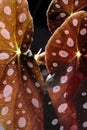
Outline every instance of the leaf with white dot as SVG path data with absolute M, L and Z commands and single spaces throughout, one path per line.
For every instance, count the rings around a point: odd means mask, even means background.
M 70 0 L 56 0 L 56 3 L 55 0 L 52 0 L 51 3 L 48 8 L 47 13 L 47 19 L 49 30 L 53 33 L 65 20 L 65 18 L 66 20 L 68 16 L 73 15 L 71 14 L 82 9 L 86 7 L 87 5 L 87 1 L 85 0 L 81 1 L 83 0 L 74 0 L 76 1 Z M 72 22 L 74 27 L 76 27 L 78 24 L 78 20 L 76 19 L 75 18 Z
M 51 81 L 51 84 L 47 84 L 48 88 L 48 92 L 52 102 L 52 104 L 54 108 L 56 113 L 59 120 L 59 123 L 63 125 L 63 130 L 64 129 L 75 128 L 75 129 L 78 128 L 78 121 L 76 115 L 77 114 L 76 111 L 75 105 L 73 104 L 72 99 L 70 96 L 74 95 L 75 91 L 76 90 L 73 90 L 75 85 L 75 87 L 77 87 L 80 81 L 79 77 L 79 75 L 77 79 L 78 72 L 75 72 L 71 77 L 71 79 L 67 79 L 66 75 L 61 77 L 60 75 L 60 81 L 60 82 L 57 80 L 55 80 Z M 72 73 L 72 66 L 69 66 L 68 68 L 69 70 L 67 75 L 69 76 L 70 73 Z M 55 74 L 56 76 L 56 77 L 54 77 L 59 79 L 57 76 L 59 76 Z M 59 84 L 55 86 L 52 84 L 57 84 L 57 83 Z M 75 101 L 76 103 L 76 98 Z M 81 104 L 80 105 L 82 108 Z M 62 130 L 62 127 L 60 127 L 61 128 Z M 66 121 L 65 119 L 66 117 Z M 79 101 L 80 103 L 80 100 Z M 79 106 L 78 107 L 79 109 Z
M 87 74 L 86 67 L 86 61 L 84 64 L 84 59 L 85 58 L 81 59 L 81 56 L 87 58 L 86 54 L 87 48 L 87 29 L 85 25 L 87 24 L 87 12 L 83 11 L 79 11 L 75 13 L 73 13 L 67 18 L 61 26 L 57 28 L 55 19 L 53 22 L 54 22 L 55 26 L 54 30 L 53 31 L 51 27 L 50 29 L 53 33 L 54 32 L 47 44 L 45 50 L 45 63 L 49 73 L 55 73 L 56 76 L 53 78 L 47 78 L 47 80 L 48 92 L 54 108 L 59 120 L 59 123 L 63 125 L 64 127 L 63 129 L 76 129 L 82 128 L 80 124 L 86 117 L 85 115 L 87 107 L 86 98 L 86 92 L 80 94 L 84 100 L 83 104 L 78 106 L 77 101 L 77 100 L 74 96 L 78 93 L 75 92 L 78 91 L 79 85 Z M 55 14 L 55 10 L 54 8 L 54 12 L 50 12 L 49 9 L 51 10 L 55 7 L 53 5 L 59 1 L 53 2 L 55 1 L 52 1 L 48 10 L 49 16 L 49 20 L 50 24 L 49 26 L 52 25 L 52 24 L 50 20 L 52 20 L 53 19 L 50 19 L 52 15 L 56 16 L 58 16 L 53 14 Z M 65 3 L 65 8 L 67 5 L 67 3 L 70 2 L 66 0 L 62 2 Z M 53 67 L 53 63 L 58 63 L 58 65 L 57 67 Z M 82 119 L 80 115 L 80 114 L 85 116 Z M 55 54 L 52 52 L 55 52 L 56 56 L 55 56 L 51 54 Z M 77 2 L 77 0 L 75 3 L 75 7 L 77 3 Z M 75 98 L 74 100 L 75 104 L 73 102 L 73 98 Z M 66 118 L 67 121 L 63 120 Z M 84 2 L 86 1 L 82 2 L 82 3 L 86 3 Z M 78 98 L 79 102 L 82 102 L 79 100 Z M 78 2 L 79 3 L 81 4 L 81 2 Z M 82 7 L 82 5 L 79 6 Z M 67 6 L 68 10 L 70 7 L 68 8 Z M 60 8 L 57 9 L 60 10 Z M 63 10 L 62 13 L 64 13 Z M 61 3 L 60 6 L 61 8 Z M 57 41 L 58 39 L 58 43 Z M 81 111 L 82 109 L 82 113 Z
M 77 57 L 78 49 L 79 48 L 81 53 L 82 49 L 82 48 L 86 48 L 86 44 L 87 40 L 86 26 L 84 29 L 83 25 L 84 26 L 86 22 L 85 20 L 86 12 L 84 11 L 79 11 L 79 13 L 74 13 L 66 20 L 65 21 L 62 26 L 61 26 L 53 33 L 52 37 L 49 38 L 51 39 L 49 39 L 45 48 L 45 55 L 46 65 L 49 72 L 51 73 L 57 70 L 61 70 L 61 68 L 63 68 L 67 63 L 68 62 L 72 61 L 71 60 L 75 61 Z M 85 51 L 85 54 L 86 52 L 87 48 Z M 81 35 L 82 33 L 82 37 Z M 84 44 L 83 42 L 84 40 Z
M 86 101 L 87 97 L 87 87 L 86 89 L 87 83 L 87 78 L 84 78 L 84 79 L 80 81 L 79 79 L 78 83 L 79 81 L 79 86 L 77 92 L 74 97 L 74 101 L 73 99 L 77 112 L 78 124 L 79 124 L 78 126 L 78 130 L 79 129 L 85 130 L 85 127 L 83 127 L 87 124 L 85 124 L 86 120 L 87 108 L 87 99 Z
M 0 1 L 1 6 L 0 7 L 0 16 L 1 14 L 0 21 L 0 111 L 1 109 L 0 116 L 0 124 L 1 122 L 0 129 L 2 130 L 6 129 L 7 130 L 18 130 L 22 129 L 26 130 L 28 129 L 33 130 L 31 129 L 42 130 L 43 128 L 43 100 L 42 98 L 43 96 L 41 92 L 42 87 L 44 86 L 43 79 L 38 66 L 32 55 L 31 51 L 29 50 L 30 44 L 32 40 L 33 28 L 33 20 L 29 11 L 28 3 L 27 0 L 14 0 L 10 1 L 2 0 L 4 1 Z

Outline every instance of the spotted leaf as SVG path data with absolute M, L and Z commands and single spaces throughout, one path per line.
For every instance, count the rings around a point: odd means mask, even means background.
M 86 53 L 86 48 L 87 48 L 86 44 L 87 40 L 87 25 L 86 27 L 87 19 L 87 13 L 84 11 L 80 11 L 78 12 L 73 14 L 67 19 L 65 21 L 62 26 L 61 26 L 54 32 L 52 36 L 49 40 L 46 46 L 45 51 L 45 60 L 47 68 L 50 73 L 55 72 L 57 70 L 61 71 L 61 70 L 67 66 L 67 64 L 72 62 L 72 63 L 73 65 L 73 62 L 76 67 L 79 62 L 78 61 L 79 56 L 81 55 L 80 53 L 84 54 L 82 52 L 82 50 L 85 48 L 84 52 Z
M 61 124 L 63 125 L 64 130 L 79 130 L 87 128 L 86 125 L 86 115 L 81 121 L 81 116 L 79 116 L 80 115 L 81 107 L 79 103 L 78 105 L 78 100 L 76 95 L 78 90 L 80 89 L 81 83 L 85 88 L 84 83 L 84 78 L 86 81 L 87 73 L 86 69 L 87 63 L 86 64 L 87 59 L 86 55 L 87 53 L 86 48 L 87 48 L 86 44 L 87 38 L 87 25 L 86 27 L 87 21 L 87 12 L 83 11 L 79 11 L 79 12 L 74 13 L 66 19 L 62 25 L 54 32 L 47 44 L 45 54 L 45 62 L 48 70 L 50 74 L 48 75 L 47 80 L 48 92 L 57 115 L 60 123 Z M 83 107 L 86 108 L 86 104 L 84 104 Z M 82 116 L 82 113 L 86 113 L 85 112 L 81 112 L 81 114 Z
M 82 90 L 85 94 L 86 92 L 84 87 L 84 91 L 81 86 L 81 89 L 80 87 L 81 83 L 85 88 L 86 87 L 83 83 L 86 78 L 87 75 L 84 74 L 82 69 L 80 68 L 76 71 L 73 73 L 73 71 L 74 70 L 69 69 L 72 67 L 70 66 L 68 66 L 64 74 L 59 74 L 59 72 L 54 73 L 49 75 L 47 79 L 48 92 L 52 102 L 54 108 L 58 117 L 59 122 L 65 130 L 81 130 L 81 129 L 85 130 L 86 127 L 82 124 L 86 122 L 86 115 L 85 117 L 86 111 L 85 113 L 84 108 L 82 111 L 82 107 L 80 103 L 81 99 L 80 101 L 81 96 L 81 92 Z M 81 117 L 83 113 L 84 115 L 84 116 L 82 119 Z M 71 74 L 72 72 L 73 74 L 72 75 L 72 77 Z M 83 104 L 85 105 L 84 101 Z M 82 66 L 82 64 L 79 65 Z M 71 70 L 72 71 L 68 71 L 70 70 Z M 71 77 L 70 79 L 70 75 Z M 86 102 L 86 99 L 85 100 Z
M 87 21 L 87 13 L 84 11 L 80 11 L 76 13 L 74 13 L 66 19 L 64 23 L 54 32 L 47 44 L 45 51 L 45 62 L 48 70 L 50 74 L 47 79 L 48 92 L 55 110 L 57 114 L 60 124 L 62 124 L 65 130 L 79 130 L 81 129 L 81 125 L 79 128 L 79 118 L 77 117 L 78 113 L 78 111 L 74 103 L 73 104 L 73 99 L 77 90 L 78 89 L 81 82 L 85 77 L 87 73 L 86 72 L 84 73 L 83 67 L 82 67 L 84 63 L 83 58 L 81 63 L 79 55 L 85 58 L 87 53 L 86 51 L 87 31 L 87 25 L 86 27 Z M 83 51 L 84 49 L 84 53 Z
M 1 14 L 0 21 L 0 42 L 1 40 L 0 49 L 0 129 L 7 130 L 22 130 L 33 130 L 31 129 L 40 130 L 38 129 L 43 130 L 43 92 L 44 86 L 43 79 L 38 66 L 35 60 L 34 59 L 30 49 L 30 44 L 32 39 L 33 27 L 33 22 L 28 8 L 28 4 L 26 0 L 17 0 L 9 1 L 3 0 L 1 1 L 0 2 L 0 16 Z
M 78 90 L 75 96 L 73 101 L 76 107 L 78 113 L 77 114 L 77 118 L 79 122 L 78 127 L 80 130 L 82 129 L 85 130 L 87 127 L 87 116 L 86 118 L 87 112 L 87 101 L 86 103 L 87 99 L 86 101 L 87 97 L 87 91 L 86 86 L 87 88 L 87 78 L 85 78 L 80 85 Z
M 10 130 L 15 129 L 30 129 L 32 130 L 33 128 L 38 130 L 39 129 L 43 129 L 43 116 L 42 99 L 42 95 L 39 89 L 37 91 L 38 84 L 40 85 L 40 84 L 37 79 L 37 76 L 32 73 L 32 70 L 29 74 L 27 68 L 31 69 L 28 67 L 30 66 L 25 66 L 23 62 L 24 61 L 21 61 L 21 65 L 19 67 L 17 61 L 17 60 L 14 59 L 14 61 L 10 61 L 12 62 L 8 64 L 5 70 L 5 74 L 2 79 L 1 82 L 0 96 L 1 94 L 0 103 L 0 112 L 1 110 L 0 117 L 0 124 L 3 128 L 4 129 Z M 33 82 L 33 78 L 34 76 L 34 80 Z M 38 86 L 40 87 L 42 86 Z M 20 70 L 19 68 L 20 67 Z M 33 76 L 30 76 L 31 75 Z
M 58 27 L 62 24 L 69 15 L 72 15 L 72 13 L 76 12 L 86 7 L 87 5 L 87 0 L 82 0 L 84 1 L 80 0 L 52 0 L 52 1 L 48 8 L 47 13 L 47 18 L 48 26 L 51 32 L 53 33 L 57 28 Z
M 86 89 L 87 73 L 86 68 L 87 64 L 87 60 L 82 57 L 78 60 L 80 60 L 80 63 L 78 68 L 75 72 L 73 69 L 74 66 L 70 64 L 67 64 L 69 65 L 64 67 L 62 72 L 57 71 L 53 73 L 48 75 L 47 80 L 48 91 L 50 98 L 52 102 L 52 104 L 58 117 L 59 122 L 64 130 L 81 130 L 81 129 L 85 130 L 87 128 L 86 123 L 87 120 L 86 115 L 87 114 L 86 111 L 87 108 L 86 103 L 87 105 L 86 100 L 87 93 Z
M 1 15 L 0 20 L 0 62 L 4 62 L 4 65 L 6 65 L 8 59 L 10 61 L 12 58 L 13 57 L 16 55 L 16 50 L 17 52 L 18 48 L 22 48 L 23 52 L 24 52 L 29 48 L 30 44 L 32 38 L 33 26 L 32 18 L 28 10 L 28 5 L 27 1 L 24 0 L 20 1 L 15 0 L 11 1 L 6 1 L 4 0 L 0 2 L 0 17 Z

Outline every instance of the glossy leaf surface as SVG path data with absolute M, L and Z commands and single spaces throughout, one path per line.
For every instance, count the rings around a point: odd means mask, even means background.
M 53 33 L 57 28 L 58 27 L 63 23 L 68 16 L 73 15 L 71 14 L 85 8 L 87 5 L 87 0 L 52 0 L 51 3 L 48 8 L 47 13 L 47 19 L 49 30 Z
M 48 70 L 50 74 L 49 75 L 47 78 L 47 82 L 48 90 L 49 95 L 52 101 L 52 103 L 58 117 L 59 121 L 62 126 L 63 129 L 66 130 L 85 130 L 86 128 L 85 124 L 84 126 L 84 121 L 86 125 L 86 123 L 87 119 L 85 114 L 87 114 L 86 111 L 83 110 L 86 109 L 86 103 L 84 103 L 83 107 L 78 104 L 78 102 L 79 102 L 76 94 L 78 93 L 79 96 L 81 88 L 80 87 L 81 85 L 85 87 L 87 87 L 84 85 L 84 81 L 86 82 L 87 81 L 86 76 L 87 78 L 87 73 L 86 69 L 87 63 L 87 56 L 86 58 L 87 50 L 87 24 L 87 12 L 83 11 L 79 11 L 79 12 L 74 13 L 66 19 L 62 25 L 58 28 L 56 30 L 51 37 L 48 42 L 45 51 L 45 62 Z M 85 116 L 81 119 L 82 112 Z
M 46 46 L 45 51 L 45 56 L 46 64 L 47 68 L 50 73 L 55 72 L 57 70 L 62 71 L 60 70 L 64 70 L 62 69 L 66 67 L 65 66 L 69 63 L 74 64 L 72 63 L 76 61 L 76 63 L 74 63 L 77 67 L 78 61 L 78 59 L 81 54 L 80 53 L 84 54 L 83 55 L 87 53 L 86 49 L 87 47 L 87 43 L 86 45 L 87 39 L 87 25 L 86 27 L 87 19 L 87 13 L 84 11 L 80 11 L 78 12 L 73 14 L 67 19 L 65 21 L 62 26 L 61 26 L 54 32 L 52 36 L 49 40 Z M 84 49 L 85 47 L 85 51 Z
M 30 44 L 32 40 L 33 30 L 33 21 L 29 11 L 28 4 L 27 0 L 3 0 L 1 1 L 0 2 L 0 130 L 34 130 L 32 129 L 39 130 L 43 130 L 43 95 L 42 93 L 44 84 L 43 81 L 39 68 L 35 60 L 34 59 L 32 54 L 30 50 Z

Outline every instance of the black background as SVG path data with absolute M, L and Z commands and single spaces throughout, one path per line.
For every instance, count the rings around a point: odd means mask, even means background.
M 40 48 L 42 48 L 44 50 L 45 45 L 46 45 L 48 40 L 50 36 L 50 33 L 47 26 L 46 12 L 49 4 L 50 4 L 51 0 L 28 0 L 29 4 L 30 11 L 33 18 L 34 26 L 34 35 L 33 39 L 32 48 L 31 48 L 33 53 L 37 53 Z

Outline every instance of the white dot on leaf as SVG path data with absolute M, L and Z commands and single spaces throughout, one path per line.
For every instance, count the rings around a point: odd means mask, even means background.
M 56 125 L 58 123 L 58 119 L 53 119 L 52 121 L 52 125 Z
M 8 15 L 11 15 L 11 8 L 9 6 L 5 6 L 4 9 L 4 13 Z
M 63 50 L 60 50 L 59 52 L 59 56 L 61 56 L 63 58 L 69 57 L 67 56 L 69 55 L 67 51 Z
M 60 113 L 64 113 L 68 107 L 68 104 L 66 103 L 61 104 L 58 108 L 58 112 Z
M 18 121 L 18 125 L 20 128 L 24 128 L 26 126 L 26 122 L 27 123 L 25 118 L 24 117 L 20 117 Z
M 36 98 L 32 98 L 32 103 L 35 107 L 39 108 L 39 102 Z
M 83 108 L 86 109 L 87 109 L 87 102 L 83 104 Z

